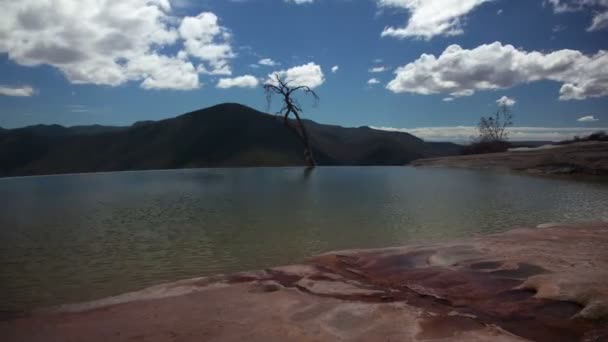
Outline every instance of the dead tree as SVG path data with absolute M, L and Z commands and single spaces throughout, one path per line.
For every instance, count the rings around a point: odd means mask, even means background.
M 300 140 L 304 146 L 304 156 L 306 164 L 309 168 L 314 168 L 316 165 L 310 144 L 308 133 L 300 117 L 300 115 L 303 111 L 294 96 L 296 92 L 301 91 L 308 95 L 312 95 L 316 102 L 320 98 L 309 86 L 290 86 L 288 81 L 282 79 L 279 75 L 275 75 L 275 82 L 265 84 L 264 89 L 266 93 L 269 108 L 273 94 L 280 96 L 283 103 L 282 109 L 276 113 L 282 116 L 284 125 L 292 131 Z M 295 118 L 295 125 L 290 117 L 293 114 Z
M 502 105 L 496 112 L 494 116 L 482 117 L 478 125 L 479 137 L 481 142 L 503 142 L 507 140 L 509 132 L 508 132 L 507 128 L 513 125 L 513 116 L 507 105 Z

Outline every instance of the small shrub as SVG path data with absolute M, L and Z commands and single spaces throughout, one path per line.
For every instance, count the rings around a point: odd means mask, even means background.
M 508 151 L 511 146 L 510 142 L 502 141 L 477 141 L 479 142 L 474 142 L 469 145 L 465 146 L 462 150 L 462 154 L 465 155 L 483 154 L 492 153 L 499 153 Z
M 572 140 L 566 140 L 555 143 L 557 145 L 566 145 L 574 143 L 582 142 L 595 141 L 608 141 L 608 134 L 604 131 L 599 131 L 584 137 L 575 136 Z
M 608 135 L 603 131 L 598 131 L 588 136 L 588 141 L 608 141 Z

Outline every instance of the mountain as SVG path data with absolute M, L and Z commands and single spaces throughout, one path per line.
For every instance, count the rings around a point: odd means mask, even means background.
M 166 120 L 139 122 L 129 127 L 90 126 L 64 127 L 57 125 L 40 125 L 0 131 L 0 176 L 13 176 L 127 170 L 166 169 L 198 167 L 277 166 L 290 166 L 303 165 L 303 147 L 300 141 L 285 127 L 280 119 L 239 104 L 222 104 Z M 312 121 L 305 121 L 310 135 L 315 157 L 319 165 L 404 165 L 415 159 L 457 154 L 460 150 L 460 145 L 446 143 L 428 143 L 407 133 L 378 131 L 367 127 L 349 128 L 319 124 Z

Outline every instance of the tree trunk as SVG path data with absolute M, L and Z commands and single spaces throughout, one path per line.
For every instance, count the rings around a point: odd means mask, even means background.
M 312 153 L 312 149 L 310 145 L 309 138 L 307 131 L 296 110 L 292 111 L 296 119 L 296 121 L 298 126 L 295 128 L 290 125 L 288 117 L 289 112 L 285 117 L 285 125 L 291 129 L 295 131 L 296 135 L 299 137 L 303 144 L 305 149 L 304 152 L 304 156 L 307 167 L 312 168 L 316 168 L 316 163 Z

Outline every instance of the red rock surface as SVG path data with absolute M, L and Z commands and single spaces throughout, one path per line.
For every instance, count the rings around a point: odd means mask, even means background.
M 608 341 L 608 223 L 597 223 L 577 226 L 549 226 L 545 228 L 523 228 L 504 233 L 439 245 L 336 252 L 315 257 L 303 264 L 224 276 L 186 280 L 94 302 L 65 306 L 9 321 L 0 322 L 0 335 L 3 341 L 178 341 L 427 341 Z

